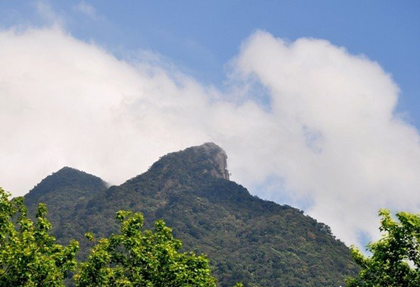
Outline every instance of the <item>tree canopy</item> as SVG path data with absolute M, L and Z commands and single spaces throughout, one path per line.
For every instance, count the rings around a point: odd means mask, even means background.
M 415 214 L 404 212 L 396 213 L 396 220 L 392 218 L 390 211 L 383 209 L 378 213 L 381 217 L 381 225 L 380 230 L 383 234 L 382 238 L 376 242 L 368 244 L 367 249 L 372 255 L 366 257 L 361 251 L 352 246 L 352 253 L 355 260 L 362 268 L 358 277 L 347 279 L 348 287 L 356 287 L 361 286 L 368 287 L 372 286 L 391 287 L 420 287 L 420 214 Z
M 156 222 L 154 232 L 148 230 L 142 233 L 143 217 L 140 213 L 133 213 L 125 211 L 119 211 L 116 218 L 121 222 L 121 234 L 112 235 L 108 238 L 96 240 L 97 244 L 92 250 L 86 262 L 81 264 L 79 272 L 76 276 L 76 285 L 82 287 L 115 286 L 143 286 L 147 287 L 182 286 L 216 286 L 216 279 L 211 275 L 207 257 L 199 256 L 192 253 L 184 253 L 178 252 L 182 245 L 181 241 L 173 238 L 172 231 L 162 220 Z M 87 235 L 91 240 L 95 240 L 92 234 Z
M 216 287 L 216 279 L 211 275 L 208 259 L 202 255 L 197 255 L 191 252 L 179 252 L 182 245 L 181 241 L 174 238 L 171 230 L 162 220 L 156 221 L 154 230 L 142 231 L 143 223 L 143 215 L 139 213 L 132 213 L 128 211 L 119 211 L 116 216 L 121 225 L 120 234 L 113 234 L 107 238 L 97 239 L 90 233 L 85 235 L 96 244 L 91 250 L 86 262 L 77 264 L 76 256 L 79 246 L 77 241 L 71 241 L 67 247 L 57 244 L 55 238 L 49 234 L 52 226 L 46 217 L 47 209 L 43 203 L 39 205 L 35 223 L 28 217 L 26 208 L 21 197 L 10 200 L 10 194 L 0 188 L 0 286 L 64 286 L 64 281 L 70 272 L 75 272 L 74 279 L 76 286 L 83 287 L 104 287 L 108 286 L 145 287 L 183 286 L 188 287 Z M 244 286 L 238 282 L 235 287 Z
M 70 271 L 74 270 L 77 264 L 75 257 L 78 247 L 78 242 L 73 241 L 67 246 L 63 246 L 56 243 L 55 238 L 49 235 L 51 225 L 45 216 L 47 211 L 46 206 L 42 204 L 39 205 L 35 223 L 28 217 L 22 198 L 9 199 L 11 195 L 0 188 L 0 286 L 64 286 L 64 279 Z

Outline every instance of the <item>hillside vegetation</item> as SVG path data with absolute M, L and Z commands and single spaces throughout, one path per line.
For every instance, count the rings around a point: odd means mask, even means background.
M 49 218 L 53 223 L 53 233 L 61 243 L 66 244 L 72 239 L 80 240 L 82 258 L 87 256 L 87 248 L 92 245 L 84 237 L 85 232 L 91 232 L 100 237 L 107 236 L 117 231 L 120 225 L 114 220 L 117 210 L 129 210 L 143 213 L 147 229 L 151 228 L 150 224 L 161 218 L 173 229 L 175 237 L 181 239 L 184 244 L 183 250 L 207 254 L 215 275 L 219 281 L 219 286 L 231 286 L 238 282 L 243 282 L 245 286 L 312 286 L 336 286 L 345 285 L 344 281 L 347 276 L 357 274 L 359 269 L 351 256 L 349 249 L 332 235 L 329 227 L 305 215 L 299 210 L 292 207 L 263 200 L 251 195 L 245 188 L 229 180 L 226 168 L 226 154 L 221 148 L 211 142 L 200 146 L 191 148 L 164 156 L 150 167 L 147 172 L 131 179 L 119 186 L 106 187 L 103 181 L 96 177 L 70 168 L 65 168 L 49 176 L 39 184 L 24 199 L 32 211 L 39 202 L 45 202 L 50 208 Z

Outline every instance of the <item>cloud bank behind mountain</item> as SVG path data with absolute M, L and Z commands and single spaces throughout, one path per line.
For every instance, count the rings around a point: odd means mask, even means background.
M 361 233 L 376 237 L 378 224 L 377 210 L 384 207 L 400 210 L 418 210 L 420 202 L 417 192 L 420 168 L 419 132 L 395 113 L 399 91 L 392 79 L 378 64 L 362 56 L 349 54 L 345 48 L 337 47 L 325 40 L 303 38 L 290 43 L 263 31 L 257 31 L 242 43 L 240 53 L 229 63 L 225 89 L 204 85 L 170 65 L 154 53 L 140 52 L 128 59 L 118 58 L 99 45 L 78 40 L 57 25 L 50 28 L 9 29 L 0 31 L 0 129 L 2 136 L 0 143 L 0 185 L 17 195 L 26 193 L 45 176 L 66 165 L 92 173 L 115 185 L 144 171 L 163 154 L 211 141 L 223 146 L 229 157 L 229 169 L 234 180 L 250 188 L 251 192 L 261 197 L 303 208 L 306 213 L 331 226 L 334 234 L 349 244 L 358 242 Z

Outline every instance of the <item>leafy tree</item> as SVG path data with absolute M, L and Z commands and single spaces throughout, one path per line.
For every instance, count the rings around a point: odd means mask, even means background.
M 75 277 L 76 286 L 130 286 L 161 287 L 165 286 L 216 287 L 216 279 L 211 275 L 207 257 L 199 256 L 192 253 L 178 252 L 182 245 L 181 241 L 173 238 L 172 231 L 162 220 L 156 222 L 154 232 L 147 230 L 142 233 L 143 217 L 140 213 L 133 214 L 127 211 L 119 211 L 116 218 L 121 222 L 121 234 L 109 236 L 111 237 L 95 240 L 92 234 L 87 234 L 88 239 L 94 241 L 98 244 L 92 249 L 87 261 L 81 264 Z M 35 225 L 28 217 L 26 208 L 21 197 L 10 200 L 10 194 L 0 188 L 0 286 L 64 286 L 64 280 L 70 271 L 75 271 L 77 263 L 75 257 L 78 247 L 78 241 L 72 241 L 69 245 L 64 247 L 56 243 L 55 238 L 48 233 L 52 227 L 46 217 L 47 210 L 45 204 L 39 204 Z M 244 287 L 240 282 L 234 287 Z
M 121 234 L 98 240 L 94 239 L 92 234 L 87 234 L 88 238 L 98 243 L 92 250 L 86 262 L 81 264 L 79 272 L 75 277 L 76 285 L 80 287 L 101 286 L 143 286 L 147 287 L 182 286 L 216 286 L 216 279 L 211 275 L 207 257 L 199 256 L 192 253 L 183 253 L 178 251 L 182 246 L 182 242 L 174 238 L 171 230 L 162 220 L 156 221 L 154 232 L 148 230 L 142 233 L 143 217 L 140 213 L 133 214 L 127 211 L 118 211 L 117 218 L 121 223 Z M 238 287 L 243 286 L 238 283 Z
M 73 271 L 76 266 L 75 254 L 78 250 L 78 242 L 72 241 L 69 245 L 64 247 L 56 243 L 55 238 L 49 235 L 51 225 L 45 216 L 47 212 L 46 206 L 42 204 L 39 205 L 35 224 L 27 215 L 26 208 L 21 197 L 10 200 L 10 194 L 0 188 L 0 286 L 64 286 L 64 279 L 69 271 Z
M 352 253 L 355 260 L 362 268 L 361 272 L 357 278 L 350 278 L 347 281 L 349 287 L 363 286 L 400 287 L 416 287 L 420 286 L 420 214 L 413 214 L 405 212 L 396 213 L 397 221 L 393 219 L 389 210 L 380 210 L 381 222 L 380 231 L 384 233 L 382 238 L 377 242 L 368 244 L 367 249 L 373 254 L 369 257 L 365 256 L 356 248 L 352 246 Z

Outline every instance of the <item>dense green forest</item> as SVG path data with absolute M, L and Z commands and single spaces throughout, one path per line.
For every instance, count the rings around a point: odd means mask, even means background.
M 182 246 L 181 241 L 173 237 L 171 229 L 161 220 L 156 222 L 153 230 L 143 231 L 143 216 L 139 213 L 134 213 L 127 211 L 118 211 L 116 218 L 120 223 L 120 232 L 105 238 L 96 239 L 92 233 L 87 233 L 86 237 L 95 245 L 90 251 L 86 260 L 78 264 L 76 260 L 76 254 L 79 248 L 78 242 L 73 240 L 66 246 L 59 245 L 50 233 L 52 225 L 46 217 L 47 209 L 43 203 L 38 205 L 35 222 L 28 218 L 27 209 L 21 197 L 10 200 L 10 194 L 0 188 L 0 286 L 55 287 L 75 284 L 78 287 L 106 287 L 110 286 L 131 287 L 165 287 L 169 286 L 178 287 L 191 286 L 216 287 L 216 279 L 211 274 L 207 258 L 203 255 L 198 256 L 191 252 L 178 252 Z M 235 287 L 242 287 L 242 283 L 236 283 Z
M 147 172 L 131 179 L 119 186 L 108 187 L 101 179 L 83 172 L 67 167 L 47 177 L 25 196 L 25 201 L 33 217 L 38 203 L 43 202 L 50 206 L 48 217 L 53 224 L 52 232 L 61 244 L 69 244 L 71 239 L 79 240 L 81 250 L 78 255 L 81 260 L 87 258 L 89 249 L 94 244 L 84 237 L 85 232 L 91 232 L 98 237 L 107 237 L 119 230 L 119 224 L 115 219 L 115 215 L 118 210 L 129 210 L 135 212 L 140 212 L 144 215 L 146 228 L 153 228 L 152 223 L 162 218 L 173 230 L 174 236 L 184 242 L 182 251 L 191 251 L 197 254 L 208 254 L 212 270 L 219 282 L 219 286 L 231 286 L 238 282 L 243 282 L 245 286 L 345 286 L 345 278 L 357 274 L 359 268 L 351 256 L 350 250 L 332 235 L 329 227 L 305 215 L 298 209 L 285 205 L 281 205 L 252 196 L 243 186 L 228 180 L 228 173 L 226 169 L 226 153 L 215 144 L 209 143 L 191 148 L 164 156 L 150 167 Z

